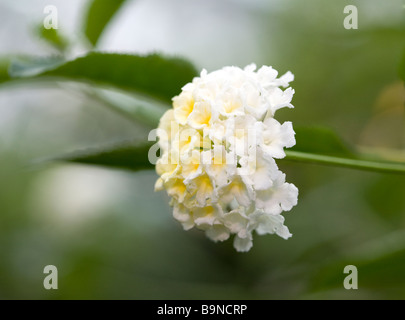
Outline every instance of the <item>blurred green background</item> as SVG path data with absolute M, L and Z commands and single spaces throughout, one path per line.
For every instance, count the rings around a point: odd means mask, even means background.
M 286 224 L 294 236 L 287 241 L 274 236 L 255 237 L 253 250 L 243 254 L 235 252 L 230 243 L 213 244 L 200 231 L 185 232 L 173 218 L 165 194 L 152 191 L 157 175 L 152 171 L 132 172 L 58 163 L 44 166 L 28 165 L 35 159 L 55 156 L 83 148 L 101 146 L 124 140 L 145 139 L 150 129 L 144 125 L 137 125 L 78 92 L 73 84 L 33 82 L 0 85 L 0 299 L 405 299 L 405 177 L 296 163 L 280 160 L 278 164 L 300 191 L 298 207 L 285 214 Z M 295 126 L 328 126 L 341 135 L 347 143 L 365 152 L 377 152 L 387 158 L 403 160 L 405 152 L 405 89 L 397 73 L 405 47 L 404 2 L 399 0 L 378 1 L 264 0 L 189 1 L 140 0 L 126 2 L 111 22 L 96 49 L 111 52 L 145 53 L 157 51 L 186 57 L 198 67 L 211 71 L 226 65 L 244 66 L 250 63 L 271 65 L 282 73 L 290 70 L 295 74 L 293 110 L 282 110 L 277 114 L 279 121 L 292 120 Z M 83 23 L 89 1 L 2 0 L 0 4 L 0 54 L 5 57 L 27 54 L 44 56 L 58 53 L 36 32 L 44 17 L 43 8 L 52 3 L 58 8 L 59 31 L 69 42 L 68 58 L 85 53 L 90 47 L 83 37 Z M 59 273 L 59 290 L 45 290 L 43 286 L 45 265 L 56 265 Z M 349 4 L 358 6 L 359 29 L 345 30 L 343 8 Z M 357 265 L 359 276 L 359 290 L 344 290 L 345 265 Z

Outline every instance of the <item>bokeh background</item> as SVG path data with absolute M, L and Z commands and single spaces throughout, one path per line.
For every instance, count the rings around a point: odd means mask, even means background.
M 230 242 L 213 244 L 199 231 L 185 232 L 173 218 L 165 194 L 152 191 L 157 175 L 152 171 L 133 172 L 59 163 L 39 167 L 30 165 L 34 159 L 51 157 L 83 148 L 101 146 L 124 140 L 145 139 L 150 128 L 129 121 L 79 93 L 69 84 L 28 82 L 21 85 L 0 85 L 0 299 L 405 299 L 405 176 L 382 174 L 280 161 L 279 165 L 300 191 L 299 204 L 284 216 L 293 236 L 288 242 L 275 236 L 254 237 L 254 248 L 248 253 L 235 253 Z M 278 112 L 279 120 L 292 120 L 295 126 L 327 126 L 343 137 L 347 144 L 364 152 L 374 152 L 391 159 L 403 160 L 405 151 L 404 86 L 398 76 L 398 69 L 405 47 L 405 3 L 400 0 L 325 1 L 319 0 L 193 0 L 128 0 L 109 25 L 96 49 L 105 51 L 140 53 L 159 52 L 186 57 L 198 67 L 210 71 L 228 65 L 244 66 L 250 63 L 271 65 L 283 73 L 290 70 L 295 74 L 293 109 Z M 0 0 L 0 56 L 12 57 L 23 54 L 45 56 L 57 53 L 37 33 L 45 15 L 42 11 L 46 5 L 56 5 L 59 17 L 59 31 L 71 44 L 69 57 L 80 55 L 90 49 L 83 36 L 83 20 L 90 2 L 75 0 Z M 56 265 L 59 272 L 59 290 L 45 290 L 43 286 L 45 265 Z M 357 266 L 359 274 L 359 290 L 345 290 L 343 269 L 348 264 Z M 359 13 L 359 29 L 345 30 L 343 8 L 349 4 L 356 5 Z

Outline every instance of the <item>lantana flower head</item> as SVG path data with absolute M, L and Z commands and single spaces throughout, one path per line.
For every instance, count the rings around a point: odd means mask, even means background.
M 186 84 L 179 95 L 173 98 L 173 108 L 167 111 L 160 120 L 158 133 L 161 156 L 156 165 L 156 170 L 159 176 L 155 186 L 156 190 L 166 190 L 171 199 L 174 218 L 179 221 L 186 231 L 194 227 L 204 231 L 207 236 L 214 241 L 223 241 L 233 236 L 234 247 L 239 251 L 248 251 L 252 247 L 253 231 L 260 235 L 275 234 L 285 239 L 291 237 L 289 230 L 284 224 L 283 211 L 288 211 L 297 204 L 298 190 L 294 185 L 285 181 L 285 174 L 280 171 L 275 160 L 285 157 L 284 148 L 292 147 L 295 143 L 295 135 L 291 122 L 279 123 L 274 117 L 277 110 L 286 107 L 293 108 L 291 101 L 295 90 L 288 87 L 294 76 L 290 71 L 280 77 L 275 69 L 265 66 L 256 71 L 256 66 L 252 64 L 242 69 L 235 67 L 228 67 L 209 73 L 205 70 L 190 83 Z

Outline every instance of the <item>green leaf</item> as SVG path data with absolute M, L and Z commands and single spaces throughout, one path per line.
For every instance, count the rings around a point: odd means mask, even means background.
M 13 58 L 8 71 L 10 79 L 23 78 L 33 77 L 45 72 L 49 70 L 57 67 L 61 65 L 65 62 L 63 58 L 59 56 L 54 56 L 46 58 L 38 57 L 32 58 L 34 57 L 18 56 L 20 57 Z
M 365 199 L 370 207 L 386 222 L 390 223 L 394 226 L 404 225 L 405 219 L 405 197 L 403 197 L 405 186 L 405 179 L 402 177 L 388 175 L 384 175 L 373 181 L 367 184 L 365 195 Z
M 75 152 L 65 156 L 53 159 L 51 161 L 61 161 L 86 164 L 102 166 L 111 168 L 136 170 L 151 169 L 155 167 L 149 162 L 148 155 L 149 150 L 153 144 L 152 142 L 143 142 L 135 144 L 122 144 L 118 146 L 109 147 L 102 149 L 89 149 L 82 151 Z M 38 163 L 48 162 L 42 160 L 35 162 Z
M 93 52 L 87 55 L 65 63 L 55 68 L 51 68 L 45 71 L 43 69 L 35 70 L 24 69 L 24 74 L 12 69 L 11 76 L 18 77 L 35 74 L 35 78 L 44 77 L 56 77 L 61 79 L 77 81 L 82 81 L 94 84 L 105 85 L 114 87 L 139 93 L 171 103 L 172 97 L 180 93 L 182 87 L 194 78 L 198 74 L 192 64 L 179 58 L 170 58 L 155 54 L 144 56 Z
M 325 261 L 323 266 L 319 266 L 312 282 L 313 290 L 321 290 L 327 288 L 342 288 L 343 279 L 347 276 L 343 274 L 344 267 L 348 265 L 353 265 L 358 268 L 359 276 L 359 287 L 366 288 L 386 288 L 394 286 L 403 287 L 405 279 L 403 275 L 405 264 L 405 230 L 397 230 L 370 241 L 352 248 L 348 248 L 339 258 L 329 261 Z M 337 275 L 343 275 L 339 278 Z
M 85 34 L 91 43 L 95 46 L 97 43 L 101 34 L 102 34 L 105 28 L 121 6 L 126 0 L 93 0 L 91 3 L 85 18 Z
M 140 122 L 147 124 L 153 128 L 157 127 L 159 120 L 166 110 L 166 106 L 160 105 L 156 102 L 152 103 L 145 100 L 138 99 L 129 94 L 112 90 L 92 88 L 91 92 L 89 92 L 90 97 L 99 101 L 104 105 L 137 123 Z
M 5 82 L 10 80 L 10 77 L 8 71 L 10 63 L 10 60 L 6 58 L 0 58 L 0 83 Z
M 49 44 L 61 52 L 63 52 L 67 49 L 69 45 L 69 41 L 63 36 L 62 36 L 58 30 L 52 28 L 50 29 L 46 29 L 42 24 L 38 27 L 38 31 L 39 36 Z
M 404 53 L 402 56 L 402 57 L 399 68 L 399 75 L 402 80 L 405 81 L 405 50 Z

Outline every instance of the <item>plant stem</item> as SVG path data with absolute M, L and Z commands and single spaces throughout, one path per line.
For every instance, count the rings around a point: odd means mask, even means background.
M 405 174 L 405 163 L 397 163 L 382 161 L 374 161 L 339 157 L 323 155 L 316 154 L 297 151 L 286 151 L 286 156 L 285 160 L 297 161 L 301 162 L 321 164 L 333 166 L 337 166 L 356 169 L 370 171 L 388 173 Z

